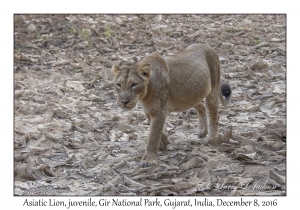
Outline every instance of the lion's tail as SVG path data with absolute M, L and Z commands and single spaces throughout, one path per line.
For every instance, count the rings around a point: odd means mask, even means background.
M 222 83 L 220 86 L 220 90 L 219 94 L 220 93 L 219 97 L 222 104 L 222 105 L 226 106 L 230 101 L 231 97 L 231 88 L 229 84 L 227 83 Z M 225 96 L 225 100 L 224 98 Z

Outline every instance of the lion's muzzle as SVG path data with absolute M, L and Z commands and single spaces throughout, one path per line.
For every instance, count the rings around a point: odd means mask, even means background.
M 118 102 L 118 106 L 126 110 L 130 110 L 131 109 L 136 105 L 138 101 L 136 100 L 130 100 L 126 99 L 128 100 L 123 100 L 119 99 Z

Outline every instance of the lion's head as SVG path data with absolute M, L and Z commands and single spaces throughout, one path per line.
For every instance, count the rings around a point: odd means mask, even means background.
M 118 94 L 118 98 L 117 102 L 120 107 L 128 110 L 133 108 L 137 103 L 141 99 L 146 95 L 148 82 L 151 75 L 151 65 L 148 63 L 137 63 L 139 64 L 121 67 L 118 65 L 114 65 L 111 69 L 112 74 L 113 72 L 114 77 L 114 81 L 116 90 Z

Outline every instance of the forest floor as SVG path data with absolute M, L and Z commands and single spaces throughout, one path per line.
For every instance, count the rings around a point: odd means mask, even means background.
M 15 195 L 174 195 L 286 195 L 286 15 L 181 15 L 15 15 L 14 26 L 14 143 Z M 149 126 L 145 115 L 139 106 L 128 112 L 123 111 L 116 105 L 116 97 L 110 69 L 114 63 L 127 62 L 136 62 L 151 53 L 157 51 L 163 56 L 171 55 L 194 43 L 204 43 L 210 45 L 218 52 L 221 64 L 222 80 L 228 82 L 232 88 L 232 102 L 226 107 L 220 106 L 220 136 L 222 143 L 215 145 L 208 144 L 206 138 L 200 139 L 196 136 L 197 114 L 195 110 L 191 109 L 181 113 L 171 113 L 167 118 L 164 129 L 170 143 L 167 152 L 158 152 L 158 164 L 147 168 L 139 168 L 138 164 L 144 152 L 149 131 Z

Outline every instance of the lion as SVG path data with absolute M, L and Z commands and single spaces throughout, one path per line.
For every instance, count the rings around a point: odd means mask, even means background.
M 126 110 L 131 110 L 138 102 L 148 118 L 150 125 L 150 131 L 145 152 L 140 163 L 140 167 L 146 167 L 157 163 L 157 155 L 158 149 L 167 150 L 167 137 L 163 130 L 164 123 L 167 115 L 172 112 L 181 112 L 191 108 L 195 108 L 198 114 L 198 125 L 196 133 L 199 138 L 203 138 L 207 136 L 210 138 L 218 137 L 219 123 L 218 115 L 219 99 L 224 106 L 229 103 L 231 95 L 231 88 L 229 84 L 225 83 L 220 84 L 220 64 L 217 52 L 209 46 L 201 44 L 194 44 L 189 46 L 184 50 L 172 56 L 162 57 L 156 53 L 151 54 L 136 63 L 121 67 L 117 64 L 112 66 L 111 71 L 114 76 L 114 80 L 115 88 L 118 95 L 117 105 Z M 206 100 L 210 118 L 208 127 L 204 97 Z

